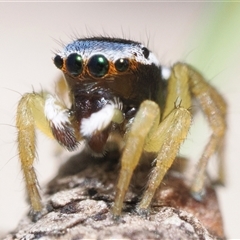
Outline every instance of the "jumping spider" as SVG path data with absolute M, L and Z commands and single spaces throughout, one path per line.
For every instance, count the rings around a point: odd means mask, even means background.
M 155 164 L 149 178 L 148 184 L 141 200 L 137 207 L 140 212 L 148 209 L 155 192 L 178 153 L 179 148 L 186 137 L 190 127 L 192 118 L 190 111 L 192 96 L 198 101 L 207 119 L 212 130 L 212 134 L 199 161 L 195 177 L 191 187 L 191 193 L 199 201 L 204 191 L 204 181 L 206 168 L 209 158 L 215 153 L 221 153 L 226 127 L 226 103 L 220 94 L 204 80 L 202 76 L 189 65 L 182 63 L 177 63 L 168 69 L 168 80 L 165 73 L 167 69 L 162 68 L 153 53 L 141 44 L 137 42 L 123 39 L 99 37 L 94 37 L 75 40 L 55 56 L 53 62 L 64 74 L 69 90 L 71 105 L 69 109 L 56 97 L 48 93 L 28 93 L 23 96 L 18 105 L 16 123 L 18 130 L 18 149 L 27 189 L 32 209 L 36 212 L 41 211 L 42 206 L 38 189 L 37 178 L 33 167 L 33 163 L 36 155 L 35 142 L 35 127 L 39 128 L 45 134 L 56 139 L 58 143 L 70 151 L 75 150 L 83 139 L 89 148 L 96 153 L 100 153 L 104 151 L 106 144 L 117 136 L 119 148 L 122 153 L 121 158 L 121 168 L 116 189 L 115 202 L 113 208 L 113 216 L 120 216 L 123 203 L 133 172 L 137 165 L 143 151 L 155 153 Z M 222 164 L 219 164 L 219 173 L 221 179 L 223 171 Z

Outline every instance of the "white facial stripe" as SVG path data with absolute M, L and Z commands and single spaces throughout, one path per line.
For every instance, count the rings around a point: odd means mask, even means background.
M 69 123 L 70 125 L 69 116 L 67 110 L 57 103 L 57 101 L 52 95 L 48 94 L 47 96 L 46 94 L 46 99 L 44 108 L 44 112 L 46 117 L 49 121 L 49 122 L 55 126 L 55 128 L 62 129 L 65 127 L 63 126 L 67 124 L 65 123 Z
M 138 62 L 142 64 L 149 65 L 154 64 L 158 66 L 160 65 L 155 55 L 150 51 L 148 58 L 144 57 L 142 48 L 144 48 L 144 45 L 139 43 L 126 43 L 105 41 L 100 41 L 84 39 L 82 40 L 78 40 L 73 42 L 65 47 L 65 49 L 58 54 L 63 58 L 67 58 L 71 53 L 77 53 L 81 55 L 84 61 L 88 61 L 90 57 L 96 54 L 101 54 L 105 56 L 108 60 L 114 62 L 120 58 L 134 59 Z

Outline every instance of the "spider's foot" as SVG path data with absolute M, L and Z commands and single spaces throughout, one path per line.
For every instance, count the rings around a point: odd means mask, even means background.
M 142 217 L 147 218 L 148 217 L 150 213 L 150 209 L 148 208 L 141 208 L 137 207 L 136 212 Z
M 32 209 L 33 210 L 30 210 L 29 214 L 29 218 L 30 218 L 32 222 L 36 222 L 43 216 L 43 212 L 41 211 L 36 211 Z
M 206 190 L 204 189 L 198 192 L 191 191 L 191 195 L 196 201 L 201 202 L 202 202 L 206 194 Z
M 225 187 L 225 181 L 224 181 L 221 179 L 217 179 L 212 182 L 213 186 L 216 186 Z
M 112 214 L 112 217 L 113 221 L 118 222 L 120 221 L 121 217 L 122 216 L 118 215 Z

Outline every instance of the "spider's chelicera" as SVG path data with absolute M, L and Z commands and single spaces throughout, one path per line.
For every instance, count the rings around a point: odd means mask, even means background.
M 180 146 L 186 137 L 190 127 L 192 118 L 190 111 L 192 97 L 196 98 L 208 120 L 212 130 L 212 134 L 199 161 L 197 172 L 191 187 L 192 194 L 197 200 L 201 199 L 204 188 L 204 180 L 207 163 L 210 157 L 215 153 L 221 153 L 226 127 L 226 104 L 220 94 L 204 80 L 200 74 L 187 64 L 177 63 L 168 69 L 162 68 L 154 54 L 142 44 L 130 40 L 98 37 L 79 39 L 69 44 L 54 57 L 54 63 L 63 73 L 69 89 L 71 102 L 71 107 L 67 108 L 58 98 L 49 93 L 26 93 L 19 102 L 17 114 L 18 144 L 19 154 L 31 205 L 34 211 L 41 211 L 42 207 L 40 196 L 37 186 L 37 180 L 33 165 L 36 153 L 35 146 L 35 126 L 47 135 L 57 140 L 59 144 L 71 151 L 76 149 L 83 139 L 90 150 L 98 154 L 104 151 L 111 136 L 118 135 L 118 143 L 121 153 L 121 167 L 119 175 L 113 212 L 115 216 L 120 215 L 125 195 L 129 185 L 133 172 L 137 165 L 143 151 L 155 153 L 155 164 L 142 198 L 137 207 L 138 211 L 146 211 L 149 207 L 152 199 L 157 188 L 176 157 Z M 222 164 L 219 164 L 219 172 L 222 173 Z M 166 76 L 165 72 L 169 72 L 169 76 Z

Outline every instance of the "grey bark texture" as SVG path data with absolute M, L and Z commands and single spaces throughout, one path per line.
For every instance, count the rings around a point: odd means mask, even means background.
M 224 239 L 223 225 L 215 191 L 210 185 L 206 187 L 206 196 L 202 202 L 198 202 L 193 199 L 189 193 L 189 186 L 190 182 L 186 176 L 181 172 L 179 167 L 171 170 L 167 175 L 155 195 L 148 216 L 140 216 L 135 210 L 148 179 L 151 168 L 151 163 L 141 163 L 134 173 L 132 181 L 125 199 L 125 203 L 121 217 L 117 220 L 112 219 L 111 209 L 114 200 L 115 190 L 115 186 L 119 170 L 118 154 L 111 153 L 102 158 L 98 159 L 91 157 L 83 151 L 81 154 L 71 158 L 64 166 L 62 166 L 57 177 L 50 182 L 43 192 L 43 199 L 44 209 L 41 216 L 35 216 L 35 222 L 32 221 L 33 217 L 25 216 L 21 221 L 17 229 L 7 235 L 4 239 L 9 240 L 17 239 L 26 240 L 38 239 L 45 240 L 52 240 L 103 239 L 174 239 Z M 177 159 L 176 163 L 181 162 L 181 159 Z

